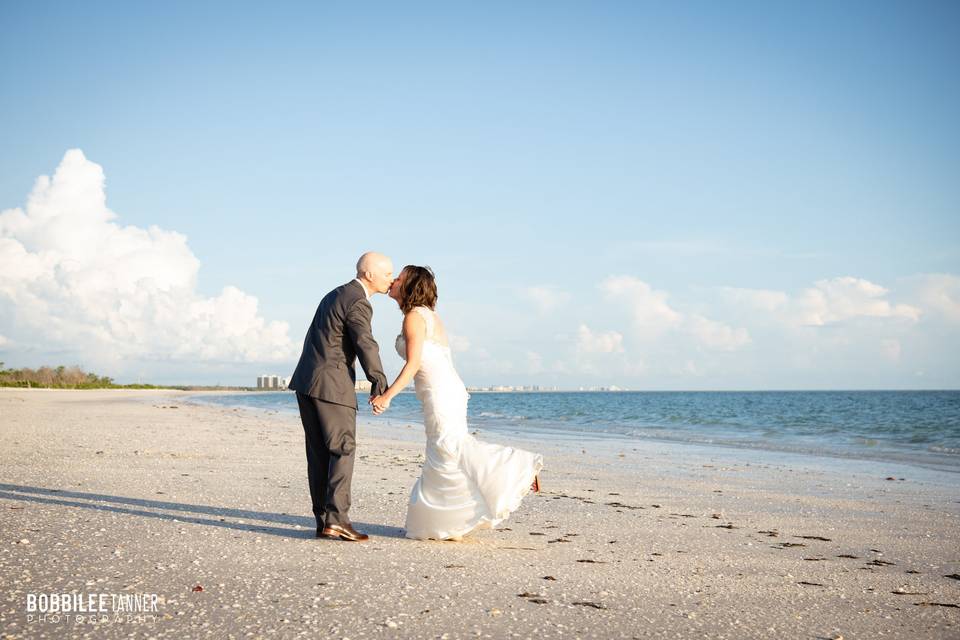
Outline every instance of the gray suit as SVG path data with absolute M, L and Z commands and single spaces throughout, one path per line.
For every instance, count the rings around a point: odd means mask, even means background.
M 302 353 L 288 388 L 297 391 L 297 398 L 305 434 L 309 485 L 318 529 L 330 524 L 349 524 L 350 490 L 354 461 L 357 403 L 354 361 L 358 359 L 372 387 L 371 395 L 380 395 L 389 387 L 379 356 L 379 348 L 371 333 L 372 307 L 361 284 L 355 280 L 328 293 L 321 301 L 306 335 Z

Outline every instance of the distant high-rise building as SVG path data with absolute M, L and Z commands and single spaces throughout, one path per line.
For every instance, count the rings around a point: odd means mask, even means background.
M 268 375 L 263 375 L 257 376 L 256 389 L 263 389 L 282 390 L 287 388 L 289 384 L 289 378 L 277 375 Z

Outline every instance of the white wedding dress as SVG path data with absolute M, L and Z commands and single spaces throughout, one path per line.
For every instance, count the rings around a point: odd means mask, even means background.
M 468 433 L 467 418 L 468 394 L 453 365 L 450 348 L 434 339 L 435 313 L 426 307 L 417 307 L 416 311 L 424 318 L 427 332 L 423 347 L 420 368 L 415 377 L 416 394 L 423 407 L 426 442 L 425 460 L 421 475 L 411 490 L 405 526 L 405 536 L 416 539 L 457 540 L 473 530 L 494 527 L 517 509 L 543 465 L 542 456 L 519 449 L 480 442 Z M 396 339 L 396 348 L 401 357 L 407 356 L 403 334 Z

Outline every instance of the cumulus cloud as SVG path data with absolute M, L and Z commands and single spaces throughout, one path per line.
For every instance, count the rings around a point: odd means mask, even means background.
M 743 328 L 734 328 L 694 313 L 686 320 L 690 331 L 702 345 L 708 348 L 723 351 L 731 351 L 741 348 L 750 342 L 749 332 Z
M 675 309 L 668 303 L 668 293 L 654 289 L 644 281 L 632 276 L 614 276 L 603 281 L 599 287 L 609 301 L 619 301 L 626 305 L 630 312 L 635 333 L 644 340 L 651 341 L 671 332 L 690 337 L 705 348 L 726 351 L 735 350 L 749 343 L 750 337 L 746 329 L 731 327 L 698 314 L 688 314 Z
M 200 262 L 187 245 L 186 236 L 154 226 L 142 228 L 117 224 L 117 215 L 107 207 L 103 169 L 76 149 L 67 152 L 52 177 L 39 177 L 24 207 L 0 211 L 0 328 L 20 345 L 39 351 L 70 351 L 98 360 L 143 359 L 237 362 L 279 362 L 296 357 L 286 322 L 269 322 L 258 314 L 258 299 L 230 285 L 215 297 L 203 297 L 195 289 Z
M 581 324 L 578 329 L 577 338 L 577 352 L 584 354 L 609 353 L 616 353 L 623 352 L 623 348 L 622 344 L 623 338 L 622 334 L 615 331 L 603 332 L 594 332 L 586 324 Z
M 850 276 L 819 280 L 792 297 L 787 292 L 726 287 L 720 289 L 722 295 L 729 301 L 752 310 L 766 312 L 773 315 L 783 324 L 793 326 L 827 326 L 859 318 L 885 318 L 915 321 L 921 317 L 921 308 L 906 304 L 896 304 L 890 301 L 888 289 L 867 280 Z
M 925 312 L 937 315 L 951 322 L 960 322 L 960 277 L 950 274 L 926 274 L 909 278 L 906 284 L 910 291 L 910 299 L 923 308 Z
M 948 274 L 927 274 L 897 279 L 888 286 L 850 275 L 817 280 L 792 290 L 702 287 L 667 293 L 633 276 L 619 275 L 600 281 L 592 298 L 585 292 L 582 306 L 577 305 L 580 318 L 566 312 L 538 318 L 524 336 L 511 334 L 498 351 L 498 358 L 514 361 L 513 372 L 538 379 L 548 375 L 561 384 L 608 384 L 652 388 L 806 388 L 841 387 L 889 388 L 922 384 L 913 377 L 922 375 L 927 386 L 956 388 L 960 318 L 960 277 Z M 536 344 L 536 356 L 525 350 Z M 506 375 L 502 366 L 495 375 Z
M 667 301 L 667 293 L 655 290 L 642 280 L 631 276 L 616 276 L 605 279 L 599 286 L 608 299 L 621 300 L 628 305 L 637 331 L 646 337 L 654 338 L 666 331 L 681 324 L 683 319 L 683 315 L 671 308 Z
M 886 297 L 889 291 L 881 286 L 863 279 L 848 276 L 817 281 L 814 286 L 803 291 L 796 302 L 797 312 L 796 319 L 803 325 L 821 326 L 859 317 L 901 318 L 914 321 L 920 318 L 920 309 L 906 304 L 892 304 Z
M 532 286 L 523 289 L 523 295 L 532 302 L 540 313 L 548 313 L 560 307 L 569 301 L 571 297 L 570 294 L 555 287 L 547 286 Z

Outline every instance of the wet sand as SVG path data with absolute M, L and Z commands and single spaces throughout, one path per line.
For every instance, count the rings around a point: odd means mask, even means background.
M 539 443 L 546 460 L 542 494 L 528 497 L 519 511 L 496 530 L 479 532 L 460 543 L 411 541 L 402 536 L 407 493 L 418 474 L 423 447 L 416 424 L 360 425 L 351 515 L 357 528 L 373 536 L 368 543 L 348 543 L 314 538 L 301 427 L 296 416 L 191 404 L 179 392 L 0 390 L 0 637 L 339 638 L 956 638 L 960 630 L 960 475 L 897 465 L 657 443 Z M 89 618 L 27 611 L 30 594 L 107 594 L 109 596 L 155 594 L 156 611 L 112 611 Z M 509 436 L 480 433 L 480 438 L 508 444 Z

